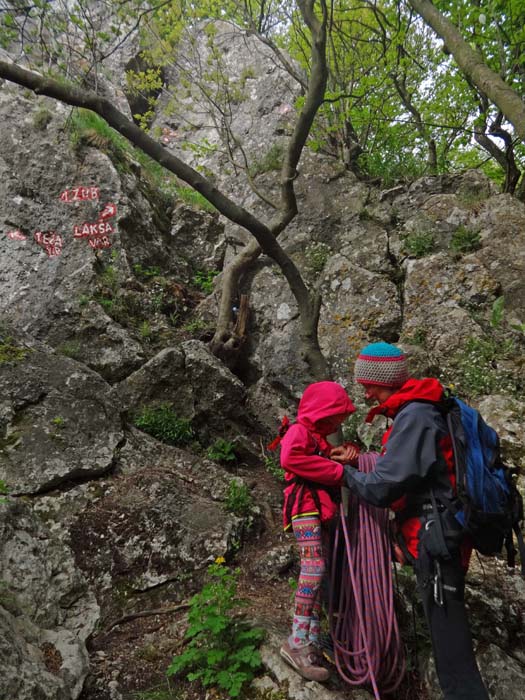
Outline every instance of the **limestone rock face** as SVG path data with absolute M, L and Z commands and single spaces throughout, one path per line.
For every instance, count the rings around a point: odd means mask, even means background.
M 29 700 L 40 697 L 52 700 L 74 700 L 79 696 L 89 668 L 89 661 L 85 643 L 98 622 L 99 607 L 83 576 L 75 565 L 71 552 L 59 535 L 41 522 L 27 505 L 10 499 L 8 503 L 0 505 L 0 563 L 2 570 L 2 588 L 0 596 L 0 647 L 2 651 L 2 673 L 0 677 L 0 693 L 2 697 Z
M 97 502 L 83 511 L 71 528 L 73 546 L 77 561 L 103 599 L 108 610 L 114 610 L 118 603 L 118 590 L 143 591 L 168 582 L 174 582 L 179 593 L 190 583 L 190 578 L 220 556 L 225 557 L 242 532 L 242 519 L 225 512 L 224 503 L 230 478 L 212 462 L 170 446 L 160 444 L 140 431 L 133 431 L 119 455 L 117 466 L 122 475 L 109 484 Z
M 4 365 L 0 374 L 2 430 L 2 447 L 0 465 L 0 475 L 15 493 L 31 493 L 49 490 L 68 480 L 93 477 L 102 474 L 111 468 L 115 450 L 123 436 L 118 410 L 110 396 L 110 387 L 97 374 L 71 359 L 46 351 L 40 344 L 20 349 L 26 354 L 22 360 Z

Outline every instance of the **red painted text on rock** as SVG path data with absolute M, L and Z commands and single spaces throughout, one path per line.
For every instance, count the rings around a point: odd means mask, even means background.
M 16 240 L 23 241 L 27 239 L 26 235 L 21 231 L 19 230 L 15 230 L 11 231 L 7 231 L 6 236 L 11 240 Z
M 94 223 L 83 222 L 83 224 L 74 226 L 73 231 L 73 238 L 85 238 L 105 236 L 114 232 L 112 225 L 108 222 L 102 221 L 98 221 Z
M 41 246 L 49 257 L 55 257 L 61 255 L 63 244 L 63 240 L 61 236 L 54 231 L 36 231 L 34 234 L 34 239 L 39 246 Z
M 99 200 L 99 187 L 93 186 L 88 187 L 79 187 L 66 190 L 61 193 L 59 199 L 64 202 L 68 203 L 71 202 L 82 201 Z
M 101 237 L 93 237 L 88 239 L 88 244 L 94 249 L 102 249 L 111 247 L 111 243 L 107 236 Z

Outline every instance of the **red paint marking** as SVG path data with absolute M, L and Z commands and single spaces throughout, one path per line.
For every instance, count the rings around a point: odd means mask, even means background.
M 73 238 L 87 238 L 103 236 L 113 233 L 114 231 L 113 227 L 110 222 L 100 221 L 93 223 L 85 222 L 80 225 L 75 225 L 73 229 Z
M 117 212 L 117 210 L 116 205 L 112 203 L 108 203 L 104 208 L 100 214 L 98 218 L 100 222 L 100 220 L 104 220 L 115 216 Z
M 60 201 L 68 203 L 78 201 L 85 201 L 98 200 L 100 195 L 100 191 L 99 187 L 93 186 L 89 186 L 87 187 L 78 187 L 65 190 L 59 196 Z
M 110 240 L 105 236 L 101 237 L 94 237 L 88 239 L 88 243 L 92 249 L 99 249 L 108 248 L 112 245 Z
M 16 240 L 23 241 L 27 239 L 27 238 L 23 232 L 19 230 L 15 230 L 11 231 L 7 231 L 6 236 L 11 240 Z
M 36 231 L 34 234 L 34 239 L 38 245 L 44 249 L 48 257 L 55 257 L 60 255 L 62 251 L 63 243 L 62 237 L 54 231 Z

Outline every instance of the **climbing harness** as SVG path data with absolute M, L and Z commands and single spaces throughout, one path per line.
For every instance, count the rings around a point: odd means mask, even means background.
M 391 693 L 401 684 L 405 671 L 404 649 L 401 640 L 394 608 L 391 548 L 389 533 L 389 509 L 373 507 L 350 494 L 346 515 L 343 502 L 340 506 L 340 516 L 334 538 L 331 567 L 331 591 L 329 609 L 330 629 L 334 647 L 334 661 L 340 675 L 348 684 L 355 686 L 367 685 L 372 687 L 376 700 L 380 700 L 380 692 Z M 359 456 L 359 470 L 365 472 L 372 472 L 379 454 L 368 453 Z

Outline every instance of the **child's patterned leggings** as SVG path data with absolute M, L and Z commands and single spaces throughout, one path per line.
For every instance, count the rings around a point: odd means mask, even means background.
M 319 622 L 321 607 L 321 585 L 326 569 L 328 534 L 322 526 L 318 515 L 296 517 L 292 522 L 292 528 L 299 548 L 301 568 L 295 598 L 295 604 L 292 633 L 290 640 L 292 646 L 297 647 L 310 643 L 317 643 L 319 636 Z

